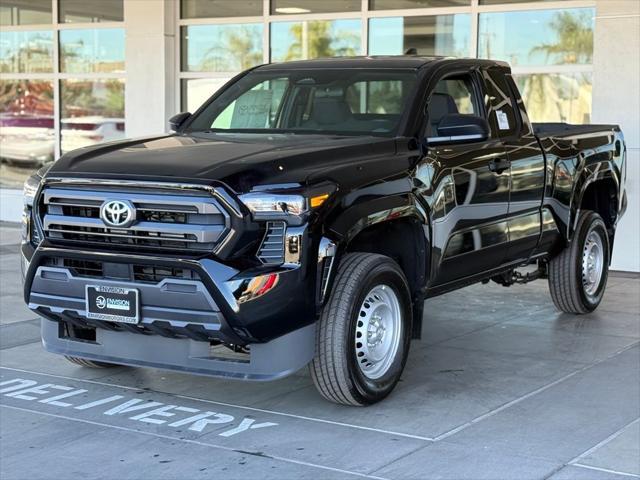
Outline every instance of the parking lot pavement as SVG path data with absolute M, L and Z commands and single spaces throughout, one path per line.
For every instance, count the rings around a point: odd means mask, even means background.
M 18 230 L 4 224 L 0 230 L 0 479 L 115 478 L 119 479 L 180 478 L 363 478 L 617 479 L 640 478 L 640 278 L 627 275 L 612 275 L 604 302 L 596 313 L 579 317 L 559 314 L 552 305 L 545 281 L 507 288 L 493 284 L 477 285 L 427 301 L 422 340 L 413 342 L 405 374 L 396 391 L 384 402 L 368 408 L 341 407 L 322 400 L 314 389 L 306 370 L 272 383 L 233 382 L 150 369 L 120 368 L 93 370 L 72 365 L 60 357 L 44 352 L 39 342 L 38 321 L 22 304 L 19 285 Z

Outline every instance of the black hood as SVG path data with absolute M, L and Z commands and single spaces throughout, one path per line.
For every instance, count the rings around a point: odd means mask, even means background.
M 362 177 L 381 178 L 407 167 L 389 163 L 389 158 L 395 154 L 395 139 L 366 136 L 348 137 L 316 135 L 219 134 L 203 133 L 188 136 L 175 134 L 114 142 L 75 150 L 62 156 L 49 171 L 48 176 L 84 178 L 119 179 L 155 181 L 174 181 L 209 184 L 221 182 L 240 194 L 260 185 L 297 183 L 302 184 L 326 180 L 339 183 L 346 178 L 366 180 Z

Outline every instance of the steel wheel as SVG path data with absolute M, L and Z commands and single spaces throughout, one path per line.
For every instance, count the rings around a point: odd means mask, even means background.
M 323 397 L 330 401 L 345 405 L 363 406 L 379 402 L 392 392 L 400 379 L 409 352 L 412 321 L 411 295 L 406 278 L 400 266 L 391 258 L 377 254 L 362 252 L 349 252 L 340 259 L 331 293 L 321 313 L 317 329 L 316 354 L 310 365 L 311 376 L 316 387 Z
M 585 210 L 579 215 L 572 241 L 558 254 L 549 261 L 548 268 L 550 292 L 554 303 L 558 309 L 566 313 L 579 314 L 585 314 L 594 311 L 602 300 L 607 283 L 610 254 L 610 248 L 607 228 L 601 217 L 595 212 Z
M 402 312 L 398 298 L 393 288 L 385 285 L 377 285 L 367 294 L 359 310 L 359 317 L 356 323 L 355 348 L 357 364 L 362 373 L 368 378 L 374 380 L 382 377 L 388 371 L 396 356 L 402 336 Z
M 603 241 L 599 233 L 592 228 L 588 233 L 584 245 L 582 259 L 582 281 L 585 294 L 592 299 L 596 294 L 600 285 L 605 265 Z

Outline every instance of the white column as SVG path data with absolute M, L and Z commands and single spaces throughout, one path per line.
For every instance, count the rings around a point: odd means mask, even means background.
M 612 268 L 618 270 L 640 272 L 640 82 L 640 4 L 639 0 L 596 0 L 596 20 L 594 46 L 593 123 L 611 123 L 620 125 L 624 133 L 628 151 L 628 175 L 627 182 L 628 210 L 620 223 L 616 236 Z
M 167 132 L 167 119 L 175 113 L 176 49 L 176 31 L 177 9 L 175 0 L 124 0 L 124 14 L 126 37 L 126 63 L 127 79 L 125 89 L 125 103 L 126 137 L 136 137 Z

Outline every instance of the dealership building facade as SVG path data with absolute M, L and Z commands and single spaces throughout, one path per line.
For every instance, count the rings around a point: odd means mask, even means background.
M 628 146 L 628 210 L 617 235 L 613 269 L 640 272 L 640 0 L 0 0 L 0 220 L 19 221 L 21 212 L 20 186 L 30 171 L 72 149 L 113 139 L 157 134 L 168 130 L 167 119 L 178 111 L 192 111 L 236 73 L 262 63 L 331 56 L 360 55 L 395 55 L 414 47 L 419 54 L 500 59 L 509 61 L 533 121 L 581 123 L 616 123 L 622 126 Z

